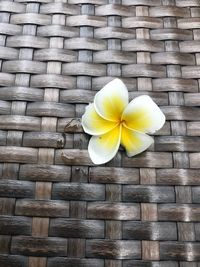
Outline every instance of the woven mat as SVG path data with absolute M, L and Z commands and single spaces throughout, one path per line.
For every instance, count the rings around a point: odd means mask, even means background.
M 200 105 L 200 0 L 21 0 L 14 1 L 0 1 L 0 54 L 1 62 L 0 85 L 0 219 L 0 267 L 200 267 L 200 261 L 200 110 L 196 107 Z M 130 99 L 143 94 L 149 94 L 166 114 L 167 120 L 165 125 L 155 136 L 155 143 L 146 152 L 129 159 L 121 149 L 112 161 L 102 166 L 93 165 L 88 155 L 87 148 L 89 137 L 82 131 L 80 119 L 88 102 L 92 102 L 95 93 L 114 77 L 120 77 L 130 90 Z

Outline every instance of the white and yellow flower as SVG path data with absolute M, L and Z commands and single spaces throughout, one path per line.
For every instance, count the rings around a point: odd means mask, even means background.
M 88 150 L 92 161 L 96 164 L 102 164 L 111 160 L 116 154 L 119 148 L 120 144 L 125 148 L 128 156 L 130 157 L 142 152 L 148 148 L 153 142 L 153 138 L 146 134 L 147 133 L 151 134 L 160 129 L 165 124 L 165 116 L 153 100 L 149 96 L 145 95 L 137 97 L 128 104 L 128 91 L 123 82 L 119 79 L 114 79 L 102 88 L 95 96 L 94 103 L 88 105 L 84 114 L 82 117 L 82 124 L 84 131 L 92 136 L 89 143 Z

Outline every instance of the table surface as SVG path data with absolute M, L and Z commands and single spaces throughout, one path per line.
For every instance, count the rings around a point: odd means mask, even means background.
M 16 0 L 14 1 L 0 1 L 0 59 L 1 64 L 0 83 L 0 233 L 0 266 L 6 267 L 200 267 L 200 108 L 200 18 L 200 0 L 32 0 Z M 155 142 L 147 151 L 131 158 L 127 157 L 123 149 L 119 151 L 114 159 L 105 165 L 97 166 L 92 164 L 87 151 L 89 136 L 83 132 L 80 120 L 87 104 L 93 101 L 95 93 L 115 77 L 121 78 L 128 88 L 130 99 L 145 94 L 151 96 L 164 112 L 167 120 L 164 126 L 154 137 Z

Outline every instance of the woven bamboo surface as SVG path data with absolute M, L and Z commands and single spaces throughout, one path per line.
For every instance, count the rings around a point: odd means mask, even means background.
M 0 1 L 0 54 L 1 62 L 0 85 L 0 241 L 0 267 L 200 267 L 200 108 L 200 18 L 200 0 L 32 0 L 16 0 L 14 1 Z M 95 93 L 114 77 L 119 77 L 124 81 L 130 92 L 130 98 L 143 94 L 150 95 L 166 115 L 167 121 L 165 125 L 155 136 L 155 143 L 146 152 L 129 159 L 121 149 L 112 161 L 103 166 L 94 166 L 90 161 L 87 150 L 89 136 L 83 133 L 80 119 L 88 102 L 92 102 Z

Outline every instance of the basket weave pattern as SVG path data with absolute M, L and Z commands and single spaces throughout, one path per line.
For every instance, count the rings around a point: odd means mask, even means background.
M 14 1 L 0 1 L 0 57 L 1 61 L 0 90 L 0 267 L 200 267 L 200 134 L 200 102 L 200 0 L 32 0 L 16 0 Z M 146 152 L 129 159 L 121 149 L 112 161 L 102 166 L 93 166 L 87 151 L 89 136 L 83 133 L 80 120 L 87 104 L 93 101 L 95 93 L 115 77 L 121 78 L 128 87 L 131 99 L 139 95 L 148 94 L 161 107 L 167 118 L 166 125 L 154 136 L 155 142 Z

